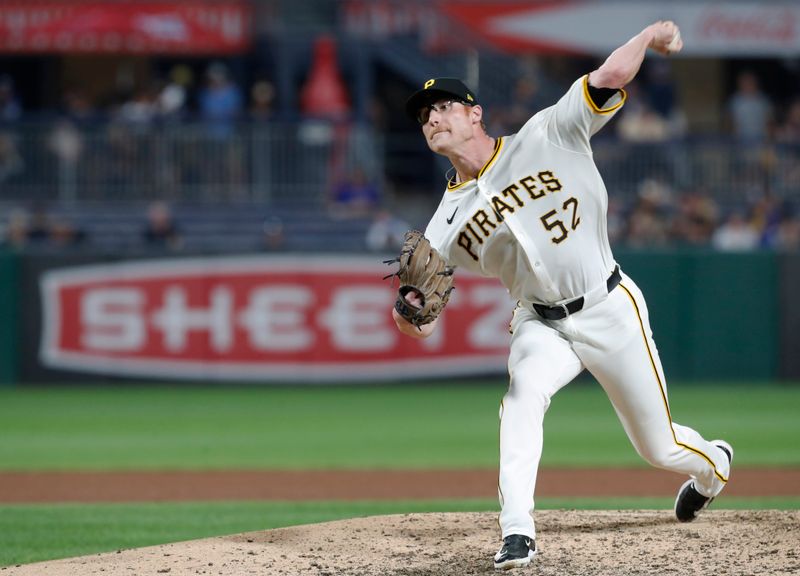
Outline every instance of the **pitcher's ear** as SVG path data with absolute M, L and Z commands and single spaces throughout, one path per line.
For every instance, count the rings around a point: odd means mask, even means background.
M 481 123 L 483 116 L 483 111 L 481 105 L 475 105 L 471 107 L 470 111 L 471 113 L 471 117 L 474 123 Z

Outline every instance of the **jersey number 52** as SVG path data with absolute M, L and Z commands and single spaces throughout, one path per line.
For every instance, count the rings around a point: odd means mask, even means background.
M 558 212 L 554 209 L 540 217 L 542 223 L 546 230 L 550 231 L 557 230 L 557 235 L 552 237 L 551 241 L 556 244 L 560 243 L 568 237 L 569 232 L 563 220 L 558 218 Z M 571 230 L 575 230 L 581 221 L 578 215 L 578 199 L 571 197 L 562 204 L 562 208 L 567 214 L 568 218 L 571 212 Z

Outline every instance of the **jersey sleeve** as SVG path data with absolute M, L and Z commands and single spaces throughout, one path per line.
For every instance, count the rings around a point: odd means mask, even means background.
M 587 74 L 575 81 L 568 91 L 551 109 L 547 124 L 548 139 L 555 144 L 570 150 L 581 152 L 590 151 L 589 139 L 610 120 L 623 105 L 627 96 L 625 91 L 621 89 L 604 102 L 594 102 L 590 93 Z

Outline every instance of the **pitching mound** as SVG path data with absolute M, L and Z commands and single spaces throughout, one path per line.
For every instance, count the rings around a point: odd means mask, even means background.
M 495 574 L 490 558 L 500 545 L 496 513 L 435 513 L 362 518 L 198 540 L 1 569 L 3 574 L 42 576 L 188 575 L 429 576 L 457 576 Z M 800 511 L 707 511 L 693 524 L 677 524 L 669 511 L 542 511 L 537 513 L 540 552 L 530 567 L 514 573 L 547 576 L 703 574 L 726 575 L 768 574 L 773 576 L 800 572 Z

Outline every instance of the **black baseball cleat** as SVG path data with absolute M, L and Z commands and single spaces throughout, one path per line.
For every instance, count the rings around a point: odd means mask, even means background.
M 710 505 L 713 501 L 715 497 L 707 497 L 699 493 L 694 486 L 694 480 L 688 479 L 681 487 L 676 498 L 674 510 L 677 518 L 680 522 L 690 522 L 696 519 L 699 513 Z M 722 440 L 713 440 L 712 443 L 725 453 L 728 458 L 730 465 L 733 455 L 733 449 L 728 443 Z
M 510 535 L 504 538 L 504 544 L 494 557 L 494 567 L 498 570 L 507 570 L 515 568 L 527 566 L 530 562 L 537 552 L 535 540 L 523 535 Z

